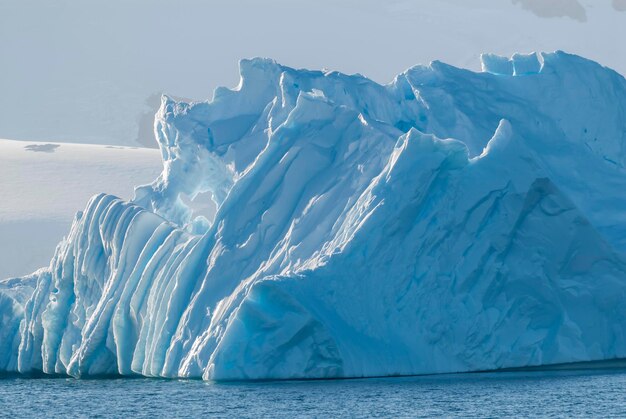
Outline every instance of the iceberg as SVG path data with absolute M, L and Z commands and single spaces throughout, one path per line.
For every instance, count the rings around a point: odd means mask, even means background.
M 483 71 L 478 73 L 437 62 L 409 69 L 384 86 L 359 75 L 293 69 L 264 58 L 240 61 L 240 83 L 235 89 L 217 88 L 211 101 L 187 104 L 164 96 L 154 122 L 163 162 L 163 172 L 150 184 L 137 187 L 134 200 L 125 201 L 108 194 L 95 195 L 75 217 L 71 230 L 58 246 L 50 265 L 26 277 L 0 281 L 0 370 L 8 372 L 58 374 L 74 376 L 133 375 L 231 380 L 362 377 L 477 371 L 626 358 L 626 193 L 626 81 L 621 75 L 590 60 L 560 52 L 507 56 L 483 55 Z

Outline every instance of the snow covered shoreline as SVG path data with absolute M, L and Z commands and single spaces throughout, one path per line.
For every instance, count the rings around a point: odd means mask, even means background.
M 477 73 L 437 62 L 411 68 L 384 87 L 360 75 L 290 69 L 265 58 L 240 62 L 241 82 L 235 90 L 218 89 L 212 101 L 188 104 L 164 97 L 154 125 L 165 169 L 152 184 L 138 187 L 132 202 L 104 194 L 93 197 L 57 250 L 49 268 L 19 280 L 0 282 L 0 370 L 84 376 L 110 374 L 203 378 L 217 380 L 366 377 L 490 370 L 626 358 L 626 307 L 626 222 L 624 218 L 626 177 L 626 81 L 619 74 L 577 56 L 559 53 L 483 57 L 483 72 Z
M 147 182 L 157 176 L 162 166 L 158 150 L 81 144 L 49 143 L 0 139 L 0 208 L 0 279 L 27 274 L 49 263 L 57 243 L 68 233 L 75 213 L 83 207 L 93 194 L 104 191 L 128 199 L 132 198 L 134 186 L 139 182 Z

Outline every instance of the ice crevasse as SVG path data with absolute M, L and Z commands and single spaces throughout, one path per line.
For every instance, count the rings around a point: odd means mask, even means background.
M 292 69 L 263 58 L 240 61 L 241 83 L 234 89 L 217 88 L 211 101 L 187 104 L 164 97 L 155 119 L 155 131 L 163 159 L 163 173 L 151 184 L 138 187 L 130 203 L 106 194 L 94 195 L 57 248 L 50 265 L 28 276 L 0 281 L 0 371 L 85 376 L 118 374 L 163 377 L 200 377 L 213 380 L 355 377 L 457 372 L 624 358 L 626 350 L 626 80 L 618 73 L 578 56 L 559 52 L 505 57 L 483 55 L 483 71 L 478 73 L 436 62 L 411 68 L 384 86 L 358 75 Z

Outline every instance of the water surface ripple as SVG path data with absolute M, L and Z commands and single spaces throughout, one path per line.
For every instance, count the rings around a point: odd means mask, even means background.
M 195 380 L 129 379 L 80 380 L 63 378 L 32 379 L 14 377 L 0 379 L 0 417 L 14 417 L 159 417 L 233 416 L 238 417 L 315 417 L 358 416 L 429 417 L 433 416 L 490 417 L 522 416 L 531 417 L 626 417 L 626 369 L 612 370 L 486 373 L 375 379 L 238 383 L 214 383 Z

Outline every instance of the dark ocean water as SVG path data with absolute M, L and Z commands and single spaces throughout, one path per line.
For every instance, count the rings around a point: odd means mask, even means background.
M 621 369 L 538 372 L 506 372 L 375 379 L 238 383 L 214 383 L 195 380 L 124 379 L 81 380 L 62 378 L 0 378 L 0 416 L 17 418 L 26 417 L 151 417 L 331 417 L 344 416 L 439 417 L 443 416 L 476 417 L 626 417 L 626 369 Z

